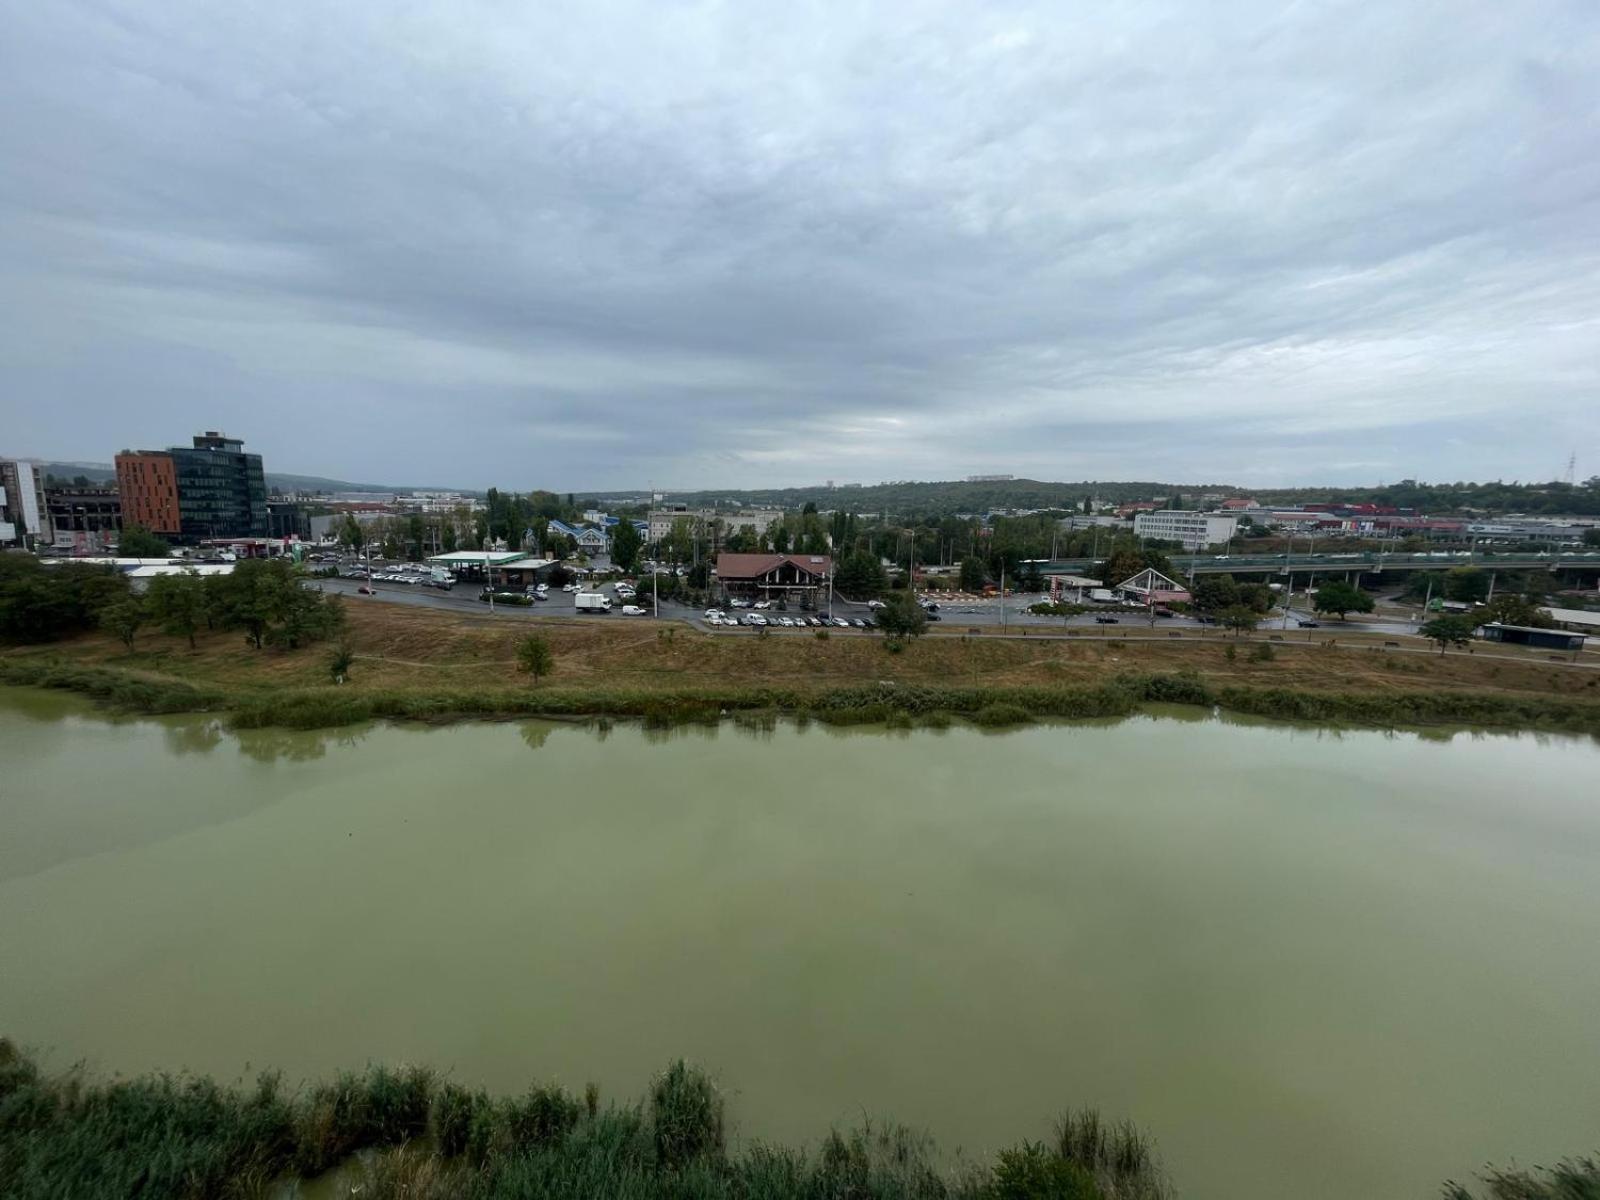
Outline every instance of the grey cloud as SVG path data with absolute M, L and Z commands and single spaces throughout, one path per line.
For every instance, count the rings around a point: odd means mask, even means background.
M 1541 476 L 1598 443 L 1600 19 L 1583 3 L 1468 9 L 1349 5 L 1152 5 L 1075 14 L 1046 3 L 851 12 L 786 6 L 283 5 L 107 2 L 19 7 L 0 46 L 0 294 L 19 318 L 0 331 L 5 450 L 78 459 L 224 425 L 285 469 L 374 477 L 576 487 L 957 475 L 993 469 L 1040 476 L 1355 481 L 1388 477 Z

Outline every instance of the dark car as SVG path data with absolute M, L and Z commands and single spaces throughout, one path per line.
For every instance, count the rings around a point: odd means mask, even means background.
M 925 612 L 925 619 L 930 622 L 942 620 L 938 613 L 930 610 Z
M 1320 622 L 1313 620 L 1297 620 L 1297 624 L 1299 628 L 1320 628 Z
M 1107 615 L 1100 615 L 1095 618 L 1096 623 L 1101 624 L 1116 624 L 1120 623 L 1119 618 Z
M 371 586 L 364 584 L 357 588 L 358 594 L 365 595 L 374 595 L 375 591 Z

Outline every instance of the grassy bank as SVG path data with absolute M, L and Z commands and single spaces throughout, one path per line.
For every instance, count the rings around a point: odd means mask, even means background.
M 1153 701 L 1211 706 L 1262 716 L 1381 725 L 1470 724 L 1502 728 L 1600 732 L 1600 672 L 1529 655 L 1401 654 L 1351 640 L 1274 643 L 1227 638 L 1160 640 L 933 637 L 891 653 L 877 636 L 715 637 L 670 623 L 496 619 L 370 603 L 350 610 L 345 684 L 331 683 L 330 648 L 252 649 L 235 633 L 202 633 L 191 650 L 184 639 L 142 634 L 131 652 L 113 637 L 88 633 L 52 644 L 0 650 L 0 681 L 77 691 L 118 710 L 143 713 L 216 711 L 238 726 L 328 727 L 375 718 L 435 720 L 518 716 L 617 716 L 665 725 L 753 712 L 801 714 L 836 723 L 940 724 L 958 718 L 996 727 L 1040 718 L 1122 717 Z M 517 668 L 517 642 L 532 626 L 547 639 L 554 667 L 536 684 Z
M 733 1197 L 980 1200 L 1151 1200 L 1169 1195 L 1146 1139 L 1130 1125 L 1105 1123 L 1092 1110 L 1066 1114 L 1046 1140 L 1024 1143 L 952 1174 L 926 1139 L 894 1126 L 828 1133 L 812 1152 L 764 1144 L 730 1153 L 723 1095 L 708 1075 L 678 1062 L 656 1077 L 641 1102 L 603 1105 L 593 1085 L 581 1097 L 551 1085 L 536 1085 L 517 1097 L 496 1097 L 449 1082 L 427 1069 L 373 1067 L 291 1092 L 271 1073 L 247 1087 L 223 1087 L 206 1078 L 160 1076 L 99 1082 L 73 1071 L 51 1076 L 0 1038 L 0 1193 L 15 1199 L 263 1196 L 286 1180 L 313 1178 L 342 1164 L 351 1193 L 365 1200 L 522 1197 Z
M 1442 724 L 1600 734 L 1600 703 L 1561 698 L 1458 690 L 1386 692 L 1352 692 L 1213 684 L 1196 672 L 1117 673 L 1096 684 L 957 686 L 892 682 L 809 688 L 746 686 L 675 688 L 553 686 L 517 689 L 324 687 L 262 691 L 201 686 L 184 680 L 153 678 L 112 666 L 77 665 L 41 656 L 0 660 L 0 682 L 64 690 L 86 695 L 118 711 L 147 714 L 207 712 L 222 713 L 234 728 L 325 728 L 377 719 L 437 721 L 519 717 L 607 717 L 637 719 L 656 727 L 752 714 L 797 715 L 827 723 L 946 727 L 955 717 L 993 728 L 1039 720 L 1126 717 L 1148 704 L 1183 704 L 1266 717 L 1387 727 Z

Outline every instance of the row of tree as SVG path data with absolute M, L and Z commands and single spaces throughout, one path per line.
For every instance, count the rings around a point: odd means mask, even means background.
M 143 595 L 134 592 L 127 576 L 110 568 L 72 563 L 47 567 L 30 555 L 0 555 L 0 640 L 29 643 L 47 642 L 98 627 L 111 631 L 131 649 L 140 630 L 151 625 L 194 646 L 196 635 L 203 630 L 240 630 L 252 647 L 277 646 L 289 649 L 331 636 L 342 629 L 346 619 L 340 598 L 308 588 L 303 574 L 285 559 L 240 561 L 230 573 L 204 576 L 185 571 L 153 578 Z

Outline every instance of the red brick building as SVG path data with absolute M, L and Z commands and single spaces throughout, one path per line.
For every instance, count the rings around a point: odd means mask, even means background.
M 173 457 L 165 452 L 121 452 L 115 456 L 115 468 L 122 509 L 122 526 L 139 525 L 159 535 L 178 535 L 181 530 L 176 470 Z

